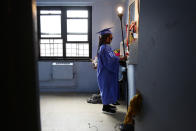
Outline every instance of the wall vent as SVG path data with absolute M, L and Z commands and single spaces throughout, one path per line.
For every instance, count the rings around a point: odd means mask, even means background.
M 59 62 L 53 62 L 52 65 L 52 79 L 55 80 L 62 80 L 69 79 L 73 79 L 73 63 Z

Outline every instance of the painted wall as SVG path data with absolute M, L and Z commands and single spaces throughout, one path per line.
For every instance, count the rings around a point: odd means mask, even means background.
M 135 65 L 131 64 L 128 64 L 127 67 L 128 84 L 128 103 L 129 103 L 131 99 L 132 99 L 135 94 L 135 81 L 134 77 Z M 126 1 L 125 10 L 125 19 L 124 17 L 125 21 L 125 25 L 126 23 L 128 26 L 129 22 L 129 5 L 135 1 L 136 0 L 128 0 Z
M 166 0 L 162 1 L 152 0 L 141 0 L 139 39 L 139 48 L 138 64 L 135 69 L 135 87 L 143 94 L 143 107 L 141 115 L 136 117 L 135 126 L 135 131 L 196 131 L 196 106 L 195 102 L 196 98 L 195 91 L 196 93 L 196 73 L 195 69 L 196 65 L 195 60 L 196 60 L 195 47 L 196 42 L 195 35 L 196 23 L 195 4 L 192 0 L 187 2 L 176 0 Z
M 124 5 L 126 1 L 127 0 L 54 0 L 37 0 L 37 5 L 43 6 L 44 5 L 49 5 L 47 6 L 56 5 L 56 6 L 63 5 L 68 5 L 83 6 L 87 5 L 88 6 L 92 6 L 92 57 L 96 56 L 96 52 L 98 44 L 98 35 L 95 33 L 97 32 L 104 28 L 109 27 L 113 27 L 112 29 L 114 40 L 113 38 L 112 47 L 113 49 L 118 48 L 121 40 L 121 36 L 120 21 L 117 15 L 117 11 L 116 10 L 119 5 L 125 6 Z M 74 80 L 72 82 L 68 81 L 51 81 L 51 61 L 47 62 L 40 61 L 39 64 L 39 77 L 40 83 L 39 83 L 41 91 L 59 91 L 80 92 L 94 92 L 98 90 L 96 75 L 96 71 L 91 67 L 91 63 L 89 62 L 74 62 L 75 76 L 76 76 Z

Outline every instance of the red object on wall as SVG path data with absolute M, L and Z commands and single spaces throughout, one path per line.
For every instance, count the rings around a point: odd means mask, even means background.
M 114 53 L 116 56 L 120 56 L 120 49 L 116 49 L 115 48 Z
M 128 46 L 128 25 L 126 23 L 126 30 L 127 38 L 126 36 L 127 44 L 127 48 Z

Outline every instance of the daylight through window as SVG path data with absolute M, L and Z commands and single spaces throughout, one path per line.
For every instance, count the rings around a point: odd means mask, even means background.
M 38 17 L 39 49 L 40 59 L 66 59 L 83 60 L 87 60 L 92 57 L 91 56 L 91 51 L 92 47 L 91 43 L 92 39 L 91 33 L 92 31 L 91 22 L 91 7 L 44 7 L 40 6 L 42 7 L 38 7 Z

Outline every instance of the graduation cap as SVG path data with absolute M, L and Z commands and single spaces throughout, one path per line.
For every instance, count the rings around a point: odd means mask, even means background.
M 110 32 L 111 26 L 110 28 L 106 28 L 98 32 L 97 33 L 101 35 L 108 34 L 112 34 L 111 30 Z

